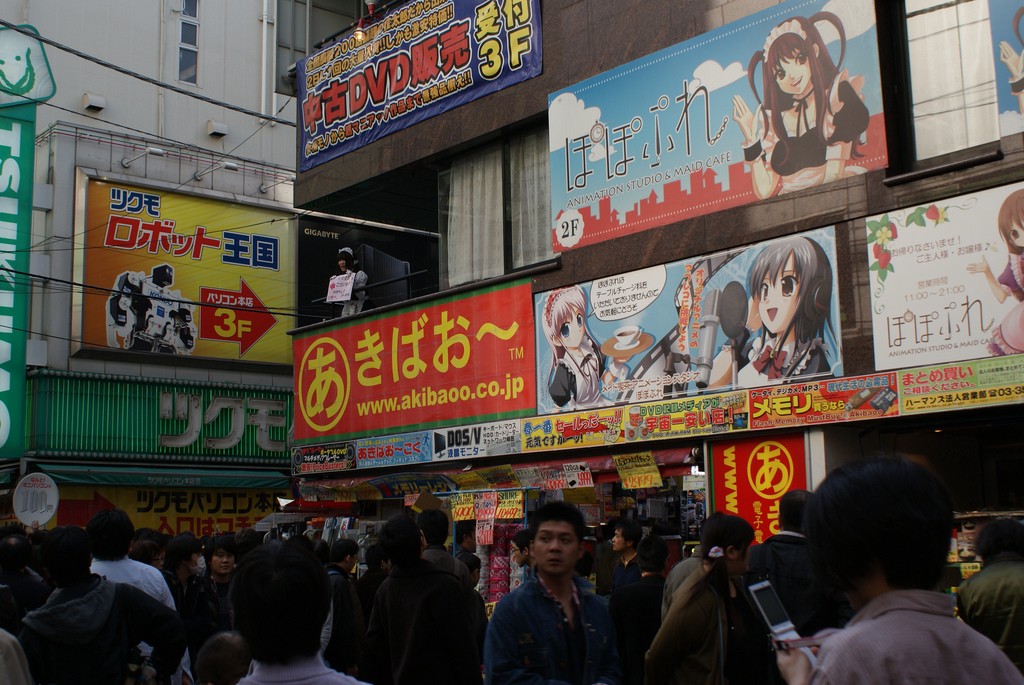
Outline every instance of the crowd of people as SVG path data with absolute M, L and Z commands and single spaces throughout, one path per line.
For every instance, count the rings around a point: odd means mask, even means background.
M 704 522 L 699 549 L 670 570 L 666 540 L 626 519 L 613 524 L 609 555 L 586 558 L 584 518 L 576 506 L 550 501 L 530 513 L 528 528 L 513 536 L 511 552 L 523 582 L 498 602 L 489 620 L 476 590 L 481 566 L 471 531 L 453 529 L 444 510 L 397 515 L 383 523 L 377 542 L 365 549 L 346 537 L 329 544 L 300 535 L 267 542 L 254 530 L 202 538 L 186 533 L 168 538 L 149 529 L 136 530 L 125 512 L 115 509 L 95 513 L 85 528 L 65 526 L 28 535 L 18 525 L 0 529 L 0 670 L 10 685 L 169 683 L 176 685 L 371 684 L 377 685 L 482 684 L 662 685 L 667 683 L 719 685 L 889 683 L 1024 683 L 1024 524 L 1012 519 L 994 519 L 981 529 L 976 546 L 985 568 L 961 585 L 955 608 L 953 596 L 937 591 L 949 547 L 953 516 L 951 500 L 941 481 L 925 467 L 900 457 L 853 462 L 835 469 L 814 492 L 792 491 L 780 500 L 780 533 L 755 546 L 752 526 L 740 517 L 716 512 Z M 774 636 L 747 588 L 770 580 L 801 641 Z M 605 564 L 602 582 L 592 583 L 582 567 Z M 361 557 L 367 570 L 354 577 Z

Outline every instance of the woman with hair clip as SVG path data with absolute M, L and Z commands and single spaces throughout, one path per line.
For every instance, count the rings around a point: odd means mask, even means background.
M 850 160 L 857 157 L 857 143 L 867 129 L 870 115 L 862 99 L 863 76 L 850 77 L 842 66 L 846 48 L 845 30 L 839 18 L 831 12 L 820 12 L 808 18 L 793 17 L 775 26 L 770 32 L 762 50 L 755 51 L 748 65 L 748 81 L 759 106 L 752 112 L 740 94 L 733 97 L 733 116 L 744 137 L 745 161 L 750 167 L 755 195 L 761 199 L 818 185 L 864 171 L 860 167 L 847 166 Z M 825 21 L 838 32 L 840 47 L 839 61 L 835 63 L 816 25 Z M 759 96 L 754 75 L 761 66 L 764 100 Z
M 645 661 L 645 682 L 649 685 L 722 685 L 730 682 L 736 685 L 754 685 L 773 682 L 773 663 L 769 636 L 748 600 L 740 581 L 747 570 L 748 550 L 754 538 L 753 528 L 742 518 L 717 512 L 704 522 L 701 540 L 702 564 L 674 593 L 670 607 L 647 653 Z

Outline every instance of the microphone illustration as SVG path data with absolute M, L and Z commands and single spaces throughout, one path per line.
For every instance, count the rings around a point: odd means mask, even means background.
M 717 288 L 705 290 L 702 297 L 702 314 L 699 322 L 697 352 L 695 359 L 698 375 L 695 383 L 698 388 L 703 389 L 709 385 L 711 372 L 715 354 L 715 344 L 719 331 L 723 331 L 728 339 L 734 342 L 744 337 L 748 308 L 747 294 L 742 284 L 737 281 L 730 281 L 722 290 Z M 735 350 L 733 350 L 733 366 L 735 367 Z

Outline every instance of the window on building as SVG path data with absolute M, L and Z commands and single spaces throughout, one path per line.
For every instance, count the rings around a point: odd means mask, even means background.
M 366 12 L 365 0 L 277 0 L 275 18 L 276 52 L 276 70 L 275 89 L 277 93 L 294 97 L 296 93 L 294 78 L 294 64 L 316 51 L 318 45 L 344 32 L 353 25 L 360 15 Z
M 547 127 L 513 135 L 503 142 L 493 143 L 455 158 L 439 176 L 440 210 L 440 269 L 443 289 L 493 277 L 552 258 L 550 223 L 549 148 Z
M 997 140 L 999 136 L 995 76 L 987 0 L 904 0 L 904 15 L 910 72 L 915 159 L 924 160 Z
M 180 23 L 179 56 L 179 70 L 178 79 L 186 83 L 197 84 L 198 66 L 199 27 L 198 8 L 199 0 L 182 0 L 182 7 Z

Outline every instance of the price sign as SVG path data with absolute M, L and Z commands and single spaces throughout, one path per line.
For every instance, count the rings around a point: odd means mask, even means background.
M 562 469 L 553 466 L 551 467 L 542 467 L 542 481 L 544 490 L 551 491 L 561 490 L 567 488 L 565 473 Z
M 23 477 L 16 486 L 13 497 L 13 510 L 19 521 L 27 526 L 38 527 L 45 525 L 56 513 L 60 500 L 57 485 L 50 476 L 42 473 L 32 473 Z
M 614 460 L 624 488 L 631 489 L 640 489 L 662 486 L 662 479 L 651 451 L 615 456 Z
M 593 487 L 593 477 L 586 462 L 576 462 L 563 464 L 563 471 L 565 475 L 565 487 L 569 489 L 587 487 Z
M 493 545 L 493 527 L 494 525 L 493 520 L 482 521 L 478 519 L 476 529 L 476 543 L 479 545 Z
M 660 487 L 662 483 L 659 473 L 636 473 L 622 478 L 622 487 L 628 489 L 640 489 L 656 487 Z
M 474 498 L 474 504 L 476 511 L 476 517 L 477 521 L 494 521 L 497 502 L 498 492 L 490 491 L 492 492 L 475 493 Z
M 521 491 L 506 491 L 498 493 L 498 499 L 495 514 L 495 519 L 500 520 L 518 520 L 523 518 L 523 505 L 524 493 Z
M 472 493 L 456 493 L 451 496 L 450 502 L 452 517 L 454 521 L 474 520 L 475 516 L 474 498 Z

